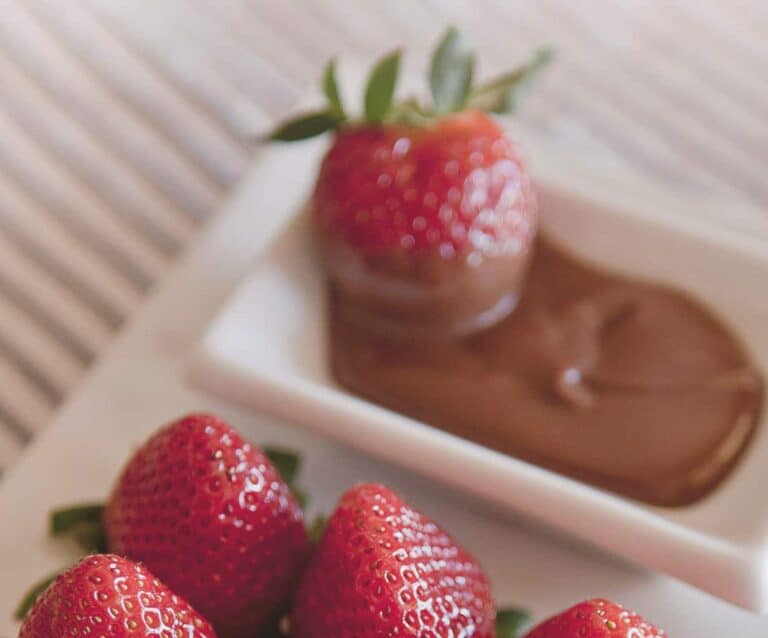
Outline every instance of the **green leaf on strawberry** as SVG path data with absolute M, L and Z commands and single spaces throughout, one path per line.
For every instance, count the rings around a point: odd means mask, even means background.
M 343 105 L 341 99 L 336 78 L 336 59 L 331 59 L 327 65 L 323 77 L 323 91 L 328 100 L 331 111 L 342 118 L 346 117 Z
M 415 126 L 426 125 L 449 114 L 471 109 L 498 114 L 513 113 L 534 80 L 551 61 L 554 55 L 549 47 L 543 47 L 536 51 L 529 61 L 512 71 L 474 87 L 475 53 L 461 33 L 451 25 L 441 39 L 432 56 L 428 77 L 432 104 L 421 104 L 414 96 L 396 103 L 395 92 L 401 60 L 401 50 L 394 51 L 377 62 L 370 74 L 364 96 L 363 118 L 359 119 L 350 118 L 342 102 L 336 75 L 336 62 L 333 58 L 326 66 L 322 80 L 322 87 L 327 103 L 324 108 L 297 116 L 282 124 L 266 137 L 266 141 L 295 141 L 309 138 L 331 131 L 363 124 L 384 126 L 393 123 Z
M 264 446 L 262 449 L 275 467 L 283 479 L 289 486 L 293 484 L 299 472 L 301 461 L 300 457 L 296 452 L 287 449 L 270 446 Z
M 60 509 L 56 510 L 51 513 L 49 522 L 50 532 L 53 536 L 65 534 L 71 531 L 75 528 L 84 524 L 89 524 L 100 523 L 104 512 L 104 506 L 101 504 L 83 504 Z
M 306 139 L 317 136 L 334 129 L 343 121 L 343 116 L 337 113 L 326 111 L 307 113 L 298 116 L 280 125 L 278 128 L 268 135 L 267 139 L 273 141 L 281 141 L 288 142 Z
M 365 92 L 364 103 L 366 121 L 370 123 L 382 123 L 392 106 L 399 69 L 401 55 L 401 51 L 397 50 L 386 56 L 377 63 L 371 72 Z
M 553 58 L 552 48 L 544 47 L 537 50 L 527 63 L 513 70 L 477 87 L 473 90 L 468 102 L 468 107 L 500 114 L 514 113 L 522 97 L 535 79 L 549 64 Z
M 464 107 L 470 94 L 475 64 L 475 56 L 465 39 L 455 27 L 450 26 L 434 53 L 432 58 L 429 76 L 429 82 L 435 110 L 439 114 L 459 111 Z
M 529 623 L 531 619 L 530 615 L 527 611 L 517 608 L 498 609 L 496 617 L 496 632 L 497 638 L 518 638 L 521 634 L 522 628 Z
M 107 549 L 107 541 L 103 525 L 104 506 L 100 504 L 85 504 L 59 509 L 52 512 L 49 522 L 49 528 L 51 536 L 69 536 L 74 539 L 81 548 L 87 553 L 104 553 Z

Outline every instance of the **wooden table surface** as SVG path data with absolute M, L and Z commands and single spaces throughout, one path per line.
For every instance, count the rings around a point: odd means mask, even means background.
M 327 57 L 369 60 L 396 45 L 406 45 L 417 70 L 446 23 L 456 23 L 476 41 L 487 74 L 511 66 L 539 44 L 553 44 L 558 60 L 517 117 L 525 140 L 559 150 L 581 163 L 614 166 L 688 197 L 692 216 L 703 203 L 723 212 L 711 221 L 767 238 L 765 207 L 768 202 L 768 5 L 762 0 L 369 0 L 0 0 L 0 469 L 11 463 L 72 389 L 117 330 L 223 200 L 248 162 L 250 138 L 291 109 L 317 78 Z

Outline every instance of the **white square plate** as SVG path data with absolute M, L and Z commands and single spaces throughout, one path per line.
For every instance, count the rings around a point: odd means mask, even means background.
M 763 485 L 768 482 L 768 435 L 763 424 L 741 464 L 713 494 L 695 505 L 677 509 L 661 509 L 633 502 L 480 446 L 352 396 L 336 385 L 329 375 L 326 358 L 325 291 L 323 274 L 313 252 L 307 215 L 300 214 L 305 191 L 286 194 L 296 215 L 294 221 L 281 233 L 208 330 L 190 369 L 194 381 L 219 395 L 308 428 L 512 510 L 518 511 L 643 565 L 669 573 L 719 597 L 754 610 L 768 611 L 768 500 L 761 498 Z M 581 194 L 541 180 L 538 186 L 545 229 L 577 253 L 614 270 L 674 284 L 698 296 L 720 314 L 741 337 L 762 369 L 768 371 L 768 295 L 764 295 L 768 271 L 768 251 L 763 243 L 686 220 L 684 213 L 642 205 L 635 194 L 633 206 Z

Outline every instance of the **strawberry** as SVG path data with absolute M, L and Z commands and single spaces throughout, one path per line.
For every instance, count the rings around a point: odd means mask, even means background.
M 308 554 L 309 542 L 298 503 L 265 454 L 247 442 L 225 422 L 209 415 L 196 413 L 170 424 L 151 437 L 133 456 L 115 485 L 103 518 L 110 551 L 141 561 L 206 616 L 223 638 L 246 638 L 281 613 Z
M 639 615 L 626 609 L 619 604 L 603 599 L 593 599 L 578 604 L 539 625 L 527 634 L 525 638 L 666 638 L 667 634 L 646 621 Z
M 292 638 L 368 638 L 390 636 L 433 638 L 448 636 L 487 638 L 494 636 L 495 609 L 488 580 L 476 560 L 434 523 L 411 507 L 385 486 L 368 484 L 355 487 L 345 494 L 330 519 L 299 586 L 292 615 Z
M 217 638 L 211 625 L 184 600 L 176 595 L 143 566 L 116 555 L 92 555 L 58 577 L 39 598 L 26 617 L 20 629 L 19 638 L 93 637 L 108 636 L 112 638 L 140 638 L 154 636 L 161 638 Z
M 535 228 L 535 202 L 528 172 L 517 150 L 499 125 L 483 112 L 471 110 L 445 116 L 423 125 L 358 126 L 339 131 L 323 161 L 314 192 L 313 209 L 321 232 L 367 256 L 394 252 L 402 254 L 419 254 L 433 252 L 448 260 L 477 251 L 478 255 L 509 252 L 528 244 Z
M 482 111 L 509 112 L 515 105 L 518 92 L 549 61 L 549 51 L 540 51 L 527 65 L 482 85 L 473 87 L 474 55 L 454 28 L 449 30 L 433 56 L 430 74 L 432 105 L 425 108 L 412 99 L 396 105 L 393 99 L 399 64 L 399 51 L 383 59 L 372 72 L 366 91 L 364 120 L 358 122 L 347 117 L 339 96 L 333 63 L 326 70 L 324 85 L 328 107 L 285 124 L 271 135 L 272 140 L 296 140 L 330 130 L 334 131 L 333 142 L 322 163 L 312 198 L 313 215 L 325 264 L 332 283 L 358 306 L 354 313 L 358 323 L 375 327 L 383 316 L 420 328 L 421 334 L 462 334 L 485 327 L 506 316 L 514 307 L 526 269 L 537 224 L 536 202 L 528 171 L 516 147 L 497 122 Z

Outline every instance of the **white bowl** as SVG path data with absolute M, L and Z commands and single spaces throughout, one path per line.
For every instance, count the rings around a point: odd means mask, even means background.
M 190 367 L 191 379 L 214 393 L 313 430 L 497 504 L 532 517 L 604 549 L 686 581 L 721 598 L 753 610 L 768 611 L 768 500 L 761 497 L 768 480 L 768 436 L 764 423 L 738 467 L 715 492 L 697 504 L 679 509 L 661 509 L 625 499 L 481 446 L 354 397 L 333 383 L 327 368 L 324 276 L 313 253 L 309 225 L 301 210 L 305 192 L 285 193 L 285 201 L 298 215 L 277 238 L 210 327 Z M 538 184 L 544 228 L 574 252 L 614 270 L 679 286 L 697 296 L 724 318 L 749 349 L 761 369 L 768 370 L 768 250 L 764 244 L 692 221 L 686 211 L 660 210 L 633 195 L 633 204 L 589 196 L 547 182 Z

